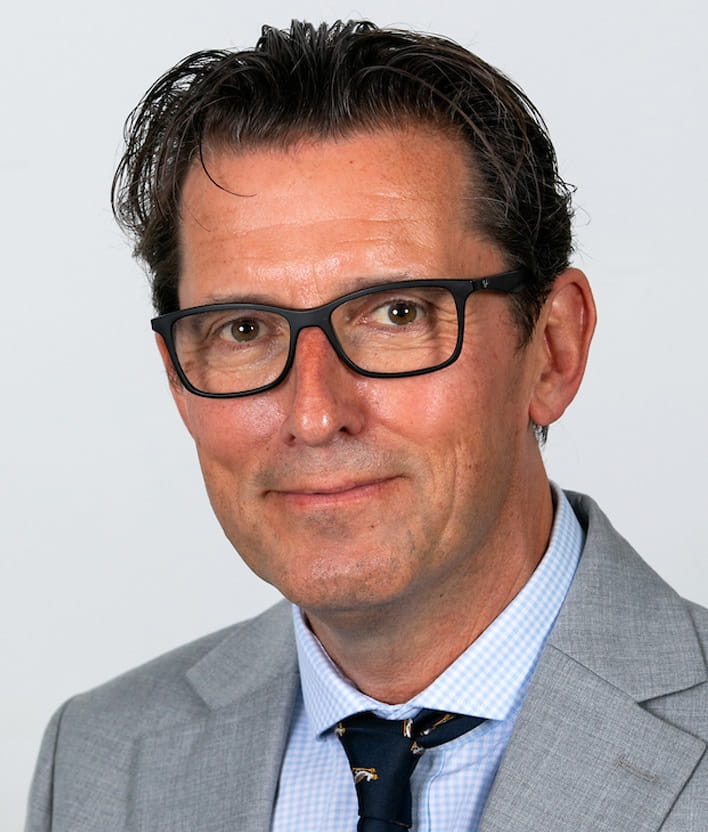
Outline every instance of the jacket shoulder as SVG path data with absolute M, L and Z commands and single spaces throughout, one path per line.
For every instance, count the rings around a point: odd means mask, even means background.
M 647 702 L 704 685 L 708 680 L 706 663 L 707 611 L 682 598 L 653 570 L 615 529 L 594 501 L 583 495 L 566 492 L 577 517 L 587 535 L 574 580 L 548 642 L 639 702 Z
M 135 787 L 134 778 L 148 776 L 136 763 L 142 748 L 163 740 L 171 750 L 169 736 L 180 738 L 182 746 L 219 719 L 218 707 L 250 698 L 256 679 L 288 679 L 292 688 L 295 661 L 289 605 L 282 602 L 259 616 L 209 635 L 171 651 L 100 686 L 72 698 L 57 711 L 46 729 L 28 802 L 26 832 L 48 832 L 54 830 L 97 832 L 119 832 L 133 827 L 130 816 Z
M 60 709 L 62 728 L 66 731 L 67 723 L 79 722 L 84 730 L 97 730 L 101 733 L 118 735 L 124 740 L 147 731 L 153 732 L 174 723 L 199 718 L 210 708 L 189 674 L 192 668 L 208 662 L 213 653 L 228 649 L 231 674 L 236 685 L 241 675 L 247 677 L 263 654 L 264 645 L 271 643 L 278 632 L 287 638 L 291 626 L 289 606 L 281 602 L 256 617 L 227 627 L 165 653 L 99 686 L 74 697 Z

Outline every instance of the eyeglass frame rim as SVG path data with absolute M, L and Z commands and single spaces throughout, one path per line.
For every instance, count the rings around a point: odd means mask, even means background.
M 412 377 L 438 371 L 454 363 L 460 356 L 464 337 L 464 314 L 467 297 L 479 291 L 495 291 L 507 294 L 517 294 L 532 274 L 526 267 L 519 268 L 479 278 L 422 278 L 378 284 L 348 293 L 319 306 L 302 309 L 295 309 L 266 304 L 242 302 L 215 303 L 181 309 L 154 317 L 150 321 L 152 330 L 162 338 L 168 352 L 172 366 L 184 388 L 193 394 L 205 398 L 220 399 L 239 398 L 254 395 L 275 388 L 287 378 L 294 361 L 298 336 L 303 329 L 314 327 L 320 329 L 339 358 L 348 368 L 360 375 L 371 378 L 391 378 Z M 443 362 L 428 368 L 391 373 L 369 371 L 358 366 L 345 353 L 331 323 L 331 316 L 334 310 L 344 303 L 357 298 L 396 287 L 410 288 L 437 287 L 450 291 L 455 303 L 458 322 L 457 340 L 451 356 Z M 178 358 L 173 333 L 174 323 L 183 318 L 214 311 L 229 311 L 239 309 L 250 309 L 278 314 L 287 320 L 290 337 L 286 362 L 280 374 L 272 382 L 257 388 L 235 393 L 210 393 L 196 388 L 188 379 Z

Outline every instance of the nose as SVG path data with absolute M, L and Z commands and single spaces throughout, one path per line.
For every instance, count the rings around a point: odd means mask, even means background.
M 300 331 L 292 367 L 283 386 L 283 393 L 288 397 L 285 403 L 286 415 L 283 425 L 284 439 L 290 444 L 299 442 L 311 446 L 324 446 L 342 434 L 355 436 L 362 430 L 364 423 L 364 403 L 360 388 L 365 380 L 343 364 L 321 329 L 314 327 L 309 327 Z

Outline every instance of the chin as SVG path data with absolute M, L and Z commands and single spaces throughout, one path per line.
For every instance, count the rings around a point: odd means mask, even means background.
M 380 572 L 378 574 L 366 576 L 361 574 L 317 576 L 296 584 L 276 586 L 287 599 L 309 612 L 322 616 L 358 616 L 365 612 L 369 616 L 377 610 L 389 610 L 406 596 L 406 587 L 400 583 L 400 575 L 394 576 Z

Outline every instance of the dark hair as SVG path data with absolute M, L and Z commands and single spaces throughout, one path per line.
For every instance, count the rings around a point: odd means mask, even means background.
M 119 164 L 112 189 L 113 210 L 119 222 L 135 239 L 135 254 L 146 262 L 152 274 L 153 302 L 159 314 L 178 309 L 177 285 L 179 274 L 178 226 L 181 189 L 189 167 L 208 143 L 237 149 L 264 146 L 285 146 L 305 137 L 324 138 L 415 124 L 429 125 L 463 141 L 470 152 L 470 174 L 474 189 L 473 224 L 507 256 L 509 268 L 525 265 L 534 277 L 514 300 L 524 341 L 532 333 L 540 308 L 556 275 L 567 267 L 571 250 L 571 189 L 559 176 L 553 148 L 540 115 L 524 93 L 504 75 L 456 43 L 443 38 L 404 31 L 380 29 L 368 22 L 337 22 L 330 26 L 293 21 L 288 31 L 265 27 L 254 49 L 242 51 L 205 51 L 192 54 L 160 78 L 148 91 L 125 125 L 126 150 Z

